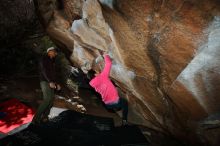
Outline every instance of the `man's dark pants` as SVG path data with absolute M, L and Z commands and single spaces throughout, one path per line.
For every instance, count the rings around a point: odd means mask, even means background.
M 36 123 L 40 123 L 42 119 L 43 118 L 47 118 L 49 114 L 50 110 L 53 105 L 54 97 L 54 89 L 53 89 L 49 87 L 49 83 L 45 81 L 41 81 L 40 84 L 41 89 L 43 93 L 43 101 L 38 108 L 36 113 L 33 119 L 33 122 Z

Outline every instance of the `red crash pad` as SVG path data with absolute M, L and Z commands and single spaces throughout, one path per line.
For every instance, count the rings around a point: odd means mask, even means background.
M 25 105 L 18 100 L 16 99 L 11 99 L 4 102 L 0 103 L 0 112 L 2 112 L 6 113 L 6 117 L 5 115 L 1 120 L 0 118 L 0 132 L 7 134 L 7 133 L 20 126 L 27 123 L 31 122 L 34 115 L 34 110 L 31 108 Z

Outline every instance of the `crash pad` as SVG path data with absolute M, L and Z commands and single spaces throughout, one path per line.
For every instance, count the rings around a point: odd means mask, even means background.
M 20 102 L 18 99 L 13 98 L 13 99 L 8 100 L 1 103 L 0 104 L 0 112 L 4 113 L 5 115 L 0 120 L 0 132 L 6 134 L 14 129 L 19 127 L 24 124 L 31 122 L 35 112 L 34 111 L 33 109 Z

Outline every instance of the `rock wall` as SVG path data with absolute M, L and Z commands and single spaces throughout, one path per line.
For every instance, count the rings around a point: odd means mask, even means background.
M 130 0 L 126 1 L 122 0 L 92 0 L 80 1 L 78 0 L 64 1 L 64 6 L 61 10 L 55 7 L 46 12 L 43 11 L 48 1 L 52 5 L 56 5 L 56 1 L 50 0 L 38 0 L 38 6 L 46 28 L 47 32 L 56 43 L 71 52 L 70 58 L 75 65 L 81 68 L 85 73 L 89 70 L 92 69 L 98 72 L 103 69 L 103 60 L 100 56 L 100 52 L 104 51 L 109 53 L 113 60 L 113 64 L 111 72 L 111 79 L 123 90 L 125 95 L 129 102 L 129 121 L 147 126 L 153 129 L 192 143 L 201 142 L 211 145 L 218 145 L 218 139 L 211 139 L 205 135 L 207 122 L 212 126 L 218 124 L 219 120 L 219 116 L 214 116 L 220 109 L 220 97 L 218 91 L 220 88 L 220 79 L 219 75 L 220 71 L 219 55 L 220 41 L 220 1 L 216 0 L 209 1 L 205 0 L 198 1 L 162 0 L 157 1 L 151 0 L 146 1 L 142 0 Z M 215 122 L 210 122 L 210 115 Z M 215 135 L 220 134 L 216 129 Z M 72 10 L 68 7 L 71 6 Z

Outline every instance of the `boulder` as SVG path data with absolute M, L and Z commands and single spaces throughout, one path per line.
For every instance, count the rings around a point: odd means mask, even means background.
M 197 0 L 189 1 L 172 0 L 168 1 L 120 0 L 104 1 L 90 0 L 82 1 L 77 5 L 71 5 L 71 9 L 64 8 L 62 9 L 54 8 L 49 11 L 52 13 L 50 20 L 44 16 L 48 14 L 41 11 L 41 7 L 45 6 L 45 1 L 39 0 L 38 3 L 43 22 L 48 22 L 45 26 L 47 31 L 50 36 L 57 44 L 61 44 L 71 52 L 70 58 L 74 64 L 82 69 L 85 73 L 89 70 L 92 69 L 98 72 L 103 69 L 103 60 L 100 58 L 101 52 L 108 52 L 113 59 L 113 64 L 110 76 L 117 86 L 124 92 L 129 103 L 129 121 L 138 124 L 144 125 L 156 130 L 178 138 L 193 144 L 203 142 L 200 138 L 198 131 L 201 121 L 220 110 L 220 100 L 218 91 L 220 88 L 220 80 L 219 76 L 220 68 L 219 50 L 220 46 L 220 1 Z M 216 145 L 214 138 L 208 138 L 206 142 L 210 145 Z M 70 3 L 75 3 L 76 0 L 64 1 L 66 6 Z M 203 137 L 207 138 L 207 134 Z M 80 16 L 76 18 L 75 15 Z

